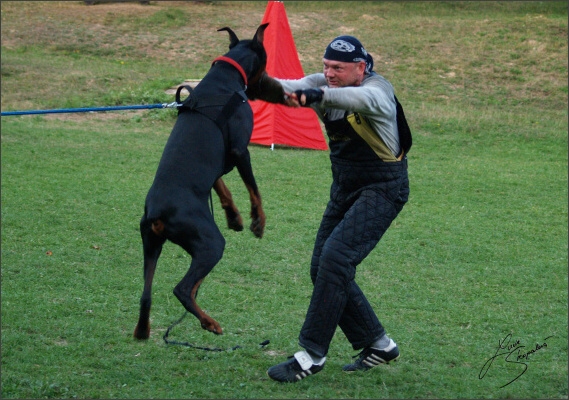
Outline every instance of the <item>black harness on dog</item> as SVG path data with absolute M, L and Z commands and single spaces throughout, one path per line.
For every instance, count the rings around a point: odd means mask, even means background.
M 199 98 L 194 93 L 192 88 L 188 85 L 183 85 L 177 88 L 176 97 L 176 102 L 178 105 L 178 114 L 186 112 L 198 112 L 214 122 L 218 127 L 222 133 L 225 150 L 224 171 L 226 166 L 231 165 L 230 154 L 231 144 L 228 130 L 226 128 L 227 122 L 241 104 L 248 102 L 248 98 L 244 90 L 229 94 L 215 95 Z M 189 96 L 182 102 L 179 95 L 184 88 L 189 92 Z
M 233 66 L 240 74 L 244 82 L 244 89 L 236 92 L 224 94 L 206 96 L 201 98 L 196 96 L 193 89 L 188 85 L 181 85 L 176 92 L 176 102 L 178 105 L 178 114 L 186 112 L 196 112 L 203 115 L 215 123 L 222 133 L 225 149 L 224 171 L 228 172 L 233 167 L 227 168 L 232 165 L 230 153 L 231 147 L 230 135 L 227 126 L 227 122 L 239 107 L 248 101 L 248 97 L 246 93 L 248 81 L 246 73 L 240 65 L 234 60 L 225 56 L 219 56 L 212 62 L 212 66 L 218 62 L 225 62 Z M 181 91 L 184 89 L 188 90 L 189 95 L 185 100 L 181 101 Z
M 214 95 L 203 98 L 197 98 L 193 92 L 193 89 L 188 85 L 183 85 L 177 88 L 176 97 L 176 101 L 178 104 L 178 113 L 193 111 L 197 112 L 205 116 L 217 124 L 220 130 L 224 131 L 225 124 L 238 107 L 249 100 L 244 90 L 232 93 L 233 94 Z M 184 101 L 180 101 L 180 93 L 185 88 L 190 94 Z
M 225 56 L 220 56 L 213 61 L 212 65 L 220 61 L 226 62 L 233 66 L 241 75 L 244 81 L 245 87 L 243 90 L 229 94 L 215 95 L 202 98 L 197 98 L 193 93 L 193 89 L 187 85 L 180 86 L 177 90 L 176 95 L 176 101 L 178 104 L 179 113 L 190 110 L 198 112 L 215 122 L 222 131 L 224 131 L 225 124 L 240 104 L 247 102 L 248 98 L 245 92 L 248 82 L 247 75 L 241 66 L 234 60 Z M 181 103 L 180 94 L 184 88 L 189 92 L 189 96 Z

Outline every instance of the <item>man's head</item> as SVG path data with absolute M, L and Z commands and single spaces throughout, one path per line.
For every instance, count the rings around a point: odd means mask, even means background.
M 370 73 L 373 68 L 373 58 L 367 52 L 359 40 L 352 36 L 339 36 L 332 41 L 327 47 L 323 58 L 324 68 L 324 74 L 330 87 L 359 86 L 366 73 Z

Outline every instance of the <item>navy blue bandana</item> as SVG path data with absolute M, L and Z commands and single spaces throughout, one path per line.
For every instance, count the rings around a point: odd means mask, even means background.
M 367 52 L 359 40 L 352 36 L 337 36 L 327 47 L 324 56 L 325 59 L 343 62 L 355 62 L 366 61 L 366 73 L 370 73 L 373 68 L 373 59 L 371 55 L 367 53 Z

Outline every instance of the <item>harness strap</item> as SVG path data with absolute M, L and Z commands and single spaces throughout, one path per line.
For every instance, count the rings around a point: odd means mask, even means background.
M 191 87 L 187 85 L 183 85 L 177 88 L 176 97 L 176 101 L 178 105 L 178 114 L 190 111 L 196 112 L 206 117 L 215 123 L 221 132 L 226 152 L 224 163 L 224 171 L 227 165 L 232 165 L 230 152 L 231 146 L 231 140 L 227 122 L 240 106 L 249 100 L 244 90 L 236 92 L 218 95 L 212 95 L 198 98 Z M 181 90 L 186 89 L 190 95 L 183 101 L 181 101 Z
M 212 95 L 198 98 L 193 92 L 193 89 L 187 85 L 183 85 L 177 88 L 176 97 L 176 101 L 178 105 L 179 113 L 188 110 L 192 110 L 202 114 L 215 122 L 223 132 L 226 122 L 241 104 L 247 102 L 248 98 L 244 91 L 230 93 L 218 95 Z M 181 90 L 186 89 L 190 94 L 185 100 L 181 101 Z
M 234 92 L 228 100 L 224 104 L 222 109 L 215 122 L 217 123 L 223 131 L 228 119 L 232 116 L 239 106 L 247 102 L 248 100 L 247 96 L 243 90 L 238 92 Z
M 212 65 L 219 61 L 223 61 L 228 63 L 238 70 L 242 77 L 246 86 L 248 85 L 248 81 L 247 76 L 243 68 L 234 60 L 228 57 L 224 56 L 220 56 L 216 58 L 213 60 Z

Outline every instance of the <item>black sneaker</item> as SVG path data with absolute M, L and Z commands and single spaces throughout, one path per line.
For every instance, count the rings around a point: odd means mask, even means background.
M 299 351 L 292 356 L 286 361 L 269 368 L 267 372 L 268 376 L 274 380 L 281 382 L 296 382 L 301 380 L 310 375 L 320 372 L 324 367 L 325 358 L 321 365 L 316 365 L 305 351 Z
M 389 364 L 389 362 L 396 361 L 399 357 L 399 351 L 395 342 L 390 339 L 390 344 L 384 350 L 375 349 L 370 347 L 366 348 L 353 358 L 360 356 L 353 364 L 348 364 L 343 367 L 343 371 L 349 372 L 358 371 L 366 371 L 382 363 Z

